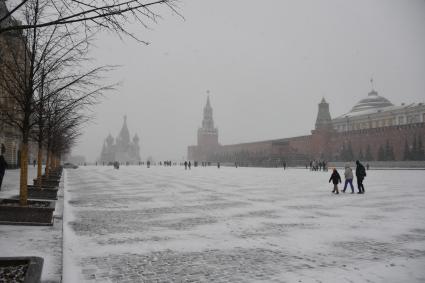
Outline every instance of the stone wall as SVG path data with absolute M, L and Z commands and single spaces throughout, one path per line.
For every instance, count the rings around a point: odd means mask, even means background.
M 405 142 L 406 144 L 406 140 L 411 148 L 415 138 L 421 137 L 422 142 L 425 142 L 425 123 L 416 123 L 407 125 L 384 127 L 385 128 L 367 129 L 333 134 L 328 145 L 333 158 L 329 159 L 336 159 L 341 151 L 343 144 L 347 145 L 351 143 L 352 150 L 354 154 L 354 159 L 358 158 L 360 150 L 361 150 L 364 156 L 368 146 L 369 146 L 374 161 L 378 159 L 378 152 L 380 147 L 385 147 L 388 140 L 389 145 L 393 148 L 395 160 L 403 160 L 404 158 Z
M 371 170 L 378 169 L 418 169 L 425 170 L 425 161 L 362 161 L 363 166 L 364 165 L 369 164 Z M 346 162 L 331 161 L 327 164 L 331 167 L 343 168 L 345 166 Z M 355 168 L 355 162 L 353 161 L 354 162 L 349 162 L 349 165 L 353 168 Z
M 425 143 L 425 123 L 417 123 L 415 124 L 385 127 L 374 129 L 368 129 L 339 133 L 332 131 L 313 130 L 311 135 L 282 139 L 237 144 L 220 146 L 214 153 L 208 156 L 208 161 L 235 162 L 246 162 L 251 164 L 257 162 L 267 166 L 286 162 L 290 165 L 302 165 L 312 159 L 337 160 L 342 160 L 341 154 L 342 149 L 350 145 L 353 155 L 352 160 L 359 159 L 365 160 L 366 151 L 368 146 L 373 160 L 377 160 L 379 148 L 384 147 L 388 143 L 394 151 L 394 161 L 400 161 L 404 159 L 405 143 L 407 142 L 411 148 L 414 141 L 420 139 Z M 198 148 L 192 147 L 190 156 L 195 157 L 201 153 L 195 153 Z M 362 151 L 363 158 L 361 158 L 360 151 Z

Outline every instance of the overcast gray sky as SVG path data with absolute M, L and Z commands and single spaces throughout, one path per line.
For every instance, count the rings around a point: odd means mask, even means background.
M 122 41 L 114 35 L 101 34 L 92 55 L 99 64 L 118 64 L 123 66 L 111 75 L 115 81 L 121 81 L 122 85 L 114 92 L 107 95 L 103 103 L 95 108 L 96 120 L 85 128 L 85 132 L 72 154 L 84 154 L 89 161 L 98 158 L 104 138 L 110 133 L 116 138 L 122 125 L 123 116 L 127 115 L 130 135 L 139 134 L 142 159 L 152 156 L 155 160 L 180 159 L 186 156 L 188 145 L 196 144 L 196 132 L 201 123 L 207 90 L 209 90 L 215 123 L 219 130 L 219 142 L 225 144 L 289 137 L 307 134 L 313 129 L 317 112 L 317 105 L 323 96 L 329 102 L 332 118 L 347 112 L 355 103 L 366 96 L 371 88 L 369 80 L 373 76 L 376 90 L 395 104 L 425 101 L 425 0 L 378 1 L 364 0 L 349 1 L 335 0 L 265 0 L 261 1 L 241 0 L 181 0 L 178 7 L 185 20 L 169 11 L 162 12 L 163 19 L 157 24 L 150 24 L 150 31 L 135 25 L 135 30 L 139 37 L 150 42 L 147 47 L 127 38 Z

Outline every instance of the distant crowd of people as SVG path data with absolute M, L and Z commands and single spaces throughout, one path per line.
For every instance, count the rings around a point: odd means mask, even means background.
M 357 181 L 358 194 L 364 194 L 365 190 L 363 182 L 366 175 L 366 169 L 369 170 L 369 164 L 366 165 L 366 168 L 357 159 L 356 164 L 355 173 Z M 351 193 L 354 194 L 354 189 L 353 182 L 354 176 L 353 171 L 348 163 L 345 166 L 344 175 L 345 179 L 344 188 L 342 191 L 344 194 L 349 184 L 351 189 Z M 329 181 L 333 183 L 333 188 L 332 193 L 339 194 L 339 190 L 338 186 L 342 181 L 341 177 L 336 168 L 333 168 Z M 322 160 L 311 160 L 309 166 L 311 171 L 328 171 L 328 165 L 326 161 Z M 7 164 L 3 155 L 5 152 L 5 148 L 3 144 L 1 145 L 0 164 L 0 191 Z M 192 165 L 191 161 L 184 161 L 184 163 L 180 163 L 180 165 L 184 165 L 186 171 L 191 169 Z M 170 161 L 159 162 L 159 165 L 167 166 L 178 165 Z M 109 163 L 116 169 L 119 169 L 120 163 L 117 161 Z M 201 165 L 202 167 L 211 165 L 210 162 L 202 162 Z M 149 169 L 151 162 L 147 160 L 146 164 Z M 196 167 L 198 166 L 198 162 L 195 161 L 194 166 Z M 220 168 L 220 162 L 217 162 L 217 168 Z M 283 168 L 286 169 L 286 162 L 284 162 Z M 144 162 L 139 162 L 139 165 L 144 165 Z M 235 167 L 238 168 L 238 163 L 235 163 Z M 308 165 L 305 166 L 308 168 Z
M 306 170 L 309 167 L 311 171 L 328 171 L 328 166 L 327 161 L 323 160 L 311 160 L 308 166 L 306 163 Z
M 366 170 L 369 170 L 369 164 L 366 165 L 366 168 L 358 160 L 356 161 L 355 176 L 356 174 L 358 193 L 360 194 L 364 194 L 365 190 L 363 182 L 366 175 Z M 344 187 L 342 191 L 344 194 L 348 186 L 350 186 L 352 195 L 354 192 L 354 187 L 353 182 L 354 176 L 353 171 L 348 163 L 345 166 L 344 174 L 345 180 Z M 306 168 L 310 168 L 311 171 L 328 171 L 328 165 L 327 161 L 323 160 L 313 160 L 308 164 L 306 164 Z M 332 193 L 339 194 L 339 190 L 338 186 L 342 181 L 341 177 L 336 168 L 333 168 L 329 181 L 333 183 L 333 188 Z M 184 166 L 185 170 L 191 170 L 192 166 L 191 161 L 185 161 L 179 164 L 180 166 Z M 161 166 L 167 166 L 178 165 L 170 161 L 160 161 L 158 164 Z M 210 166 L 212 164 L 209 162 L 200 162 L 202 167 Z M 119 165 L 118 161 L 113 163 L 114 168 L 119 169 Z M 0 168 L 0 187 L 2 177 L 1 166 Z M 198 167 L 198 163 L 196 160 L 193 164 L 194 167 Z M 218 161 L 216 164 L 218 169 L 222 165 Z M 149 169 L 150 166 L 150 161 L 147 161 L 146 164 Z M 286 162 L 283 163 L 283 168 L 286 169 Z M 235 167 L 238 168 L 238 163 L 234 163 Z M 143 165 L 143 162 L 139 162 L 139 165 Z M 0 159 L 0 166 L 1 164 L 1 157 Z
M 356 168 L 355 172 L 357 180 L 358 194 L 364 194 L 365 190 L 363 182 L 365 177 L 366 177 L 366 170 L 363 164 L 362 165 L 358 159 L 356 162 Z M 353 178 L 354 178 L 353 171 L 348 163 L 347 165 L 346 163 L 344 173 L 345 181 L 344 188 L 342 191 L 344 194 L 346 190 L 348 185 L 350 185 L 352 193 L 353 194 L 354 193 Z M 332 192 L 332 193 L 339 194 L 338 184 L 342 183 L 341 177 L 336 168 L 333 168 L 333 171 L 330 177 L 329 182 L 329 183 L 332 182 L 334 186 Z
M 184 162 L 185 170 L 189 169 L 190 171 L 191 167 L 191 162 L 190 161 L 188 162 L 186 161 Z

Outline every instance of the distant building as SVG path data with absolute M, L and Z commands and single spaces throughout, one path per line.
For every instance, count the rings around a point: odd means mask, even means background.
M 198 161 L 221 162 L 237 163 L 248 166 L 279 166 L 286 162 L 293 165 L 304 165 L 311 160 L 353 161 L 357 159 L 369 161 L 376 160 L 425 160 L 424 146 L 425 138 L 425 106 L 422 102 L 405 105 L 395 106 L 387 99 L 381 96 L 372 88 L 367 97 L 361 100 L 347 113 L 332 119 L 329 110 L 329 105 L 323 97 L 318 106 L 318 112 L 315 124 L 315 129 L 311 131 L 311 135 L 229 145 L 223 145 L 199 138 L 199 134 L 205 131 L 198 131 L 198 146 L 188 146 L 188 159 Z M 218 132 L 215 128 L 212 137 L 216 137 Z M 206 108 L 210 105 L 208 99 Z M 206 116 L 204 108 L 204 121 Z
M 25 42 L 21 31 L 8 31 L 0 33 L 0 79 L 2 80 L 0 83 L 0 146 L 4 145 L 6 151 L 4 157 L 10 168 L 19 167 L 21 142 L 22 135 L 18 127 L 9 124 L 7 114 L 17 115 L 18 102 L 14 98 L 10 96 L 10 88 L 8 92 L 6 86 L 16 84 L 16 78 L 20 78 L 22 71 L 26 69 L 21 67 L 25 64 L 29 64 L 25 60 Z M 28 160 L 31 163 L 37 156 L 37 143 L 29 141 Z M 5 28 L 20 24 L 20 22 L 9 16 L 0 22 L 0 28 Z M 0 0 L 0 20 L 10 13 L 4 0 Z
M 339 132 L 346 132 L 356 130 L 379 128 L 391 126 L 406 125 L 411 124 L 420 123 L 425 121 L 425 105 L 422 103 L 412 103 L 407 105 L 403 104 L 398 106 L 393 105 L 389 100 L 381 96 L 374 90 L 372 90 L 367 97 L 358 102 L 349 112 L 338 117 L 332 120 L 333 128 Z
M 211 106 L 209 97 L 208 95 L 206 104 L 204 108 L 203 113 L 202 127 L 198 129 L 197 138 L 197 146 L 189 146 L 188 151 L 188 159 L 202 162 L 207 161 L 209 157 L 220 149 L 220 145 L 218 142 L 218 129 L 214 127 L 213 114 L 213 110 Z
M 126 163 L 135 164 L 141 161 L 140 155 L 139 138 L 136 133 L 132 140 L 130 140 L 130 134 L 127 125 L 127 120 L 125 115 L 124 117 L 124 122 L 118 137 L 114 140 L 111 134 L 108 135 L 103 144 L 101 155 L 98 162 L 104 163 L 103 162 L 107 163 L 117 161 L 121 163 Z

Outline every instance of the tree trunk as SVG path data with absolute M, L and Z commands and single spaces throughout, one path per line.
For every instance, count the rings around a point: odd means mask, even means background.
M 28 175 L 28 142 L 23 142 L 21 147 L 20 168 L 20 204 L 21 206 L 25 206 L 27 205 L 28 193 L 27 187 Z
M 54 170 L 55 158 L 55 156 L 52 152 L 51 154 L 50 163 L 49 165 L 50 169 L 49 167 L 49 172 L 52 170 Z
M 42 186 L 42 145 L 40 142 L 38 148 L 37 166 L 37 174 L 38 186 L 41 190 Z
M 45 169 L 45 173 L 46 177 L 48 177 L 50 172 L 49 168 L 51 160 L 51 153 L 49 149 L 47 151 L 47 155 Z

